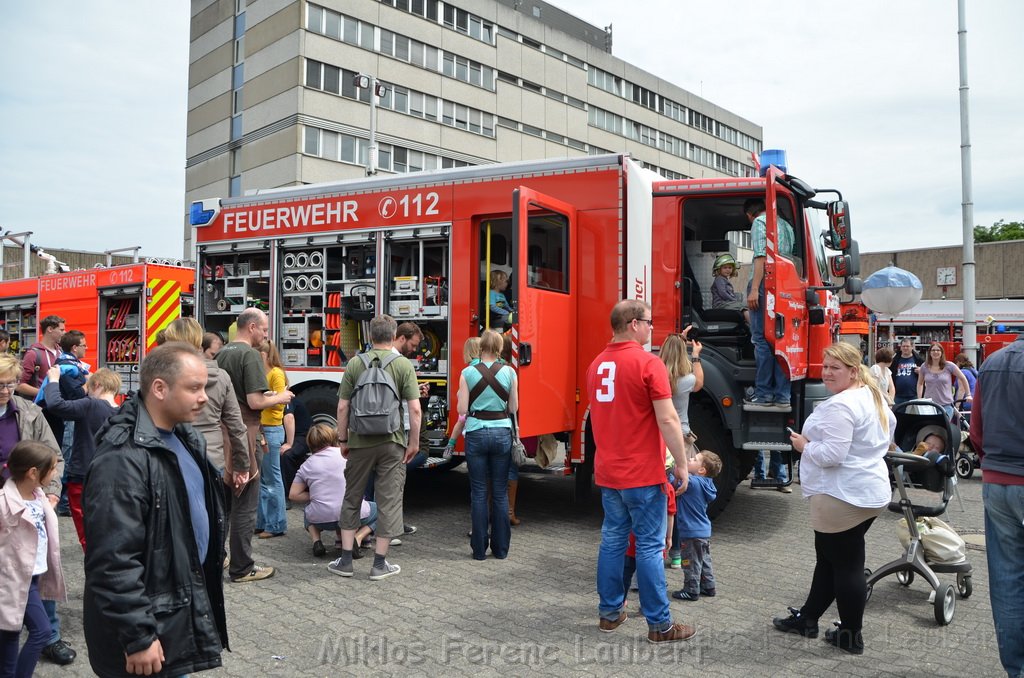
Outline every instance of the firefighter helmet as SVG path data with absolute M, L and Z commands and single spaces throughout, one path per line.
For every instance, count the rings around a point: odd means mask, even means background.
M 713 274 L 717 275 L 719 271 L 723 266 L 730 265 L 734 266 L 734 273 L 738 271 L 739 267 L 734 257 L 729 252 L 718 256 L 715 260 L 713 267 Z

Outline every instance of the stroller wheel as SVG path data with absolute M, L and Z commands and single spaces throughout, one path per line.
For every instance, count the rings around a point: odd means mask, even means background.
M 957 575 L 957 589 L 961 598 L 965 599 L 970 597 L 973 591 L 972 580 L 972 576 L 969 574 L 961 574 L 963 573 Z
M 941 626 L 948 625 L 952 620 L 955 612 L 956 598 L 954 587 L 948 584 L 937 589 L 934 605 L 934 614 L 936 622 Z
M 955 463 L 955 467 L 957 476 L 962 479 L 968 479 L 972 477 L 974 473 L 974 464 L 968 455 L 960 453 L 956 456 Z
M 914 570 L 901 570 L 896 573 L 896 579 L 898 583 L 904 586 L 910 586 L 914 579 L 915 575 Z

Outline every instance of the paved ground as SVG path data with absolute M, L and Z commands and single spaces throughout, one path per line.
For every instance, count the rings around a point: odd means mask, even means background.
M 310 553 L 298 509 L 289 511 L 290 533 L 285 537 L 255 544 L 258 560 L 279 568 L 277 576 L 265 582 L 226 586 L 232 653 L 224 653 L 224 668 L 203 675 L 239 676 L 440 675 L 466 676 L 503 675 L 705 675 L 1002 676 L 994 638 L 984 553 L 974 548 L 967 553 L 975 568 L 973 597 L 958 601 L 952 625 L 937 627 L 920 578 L 908 590 L 891 578 L 878 583 L 867 609 L 864 634 L 867 650 L 863 657 L 850 657 L 823 643 L 773 631 L 769 619 L 804 600 L 814 558 L 806 502 L 799 496 L 741 487 L 726 512 L 714 525 L 713 552 L 719 596 L 693 603 L 672 601 L 675 617 L 697 625 L 700 633 L 692 642 L 654 648 L 645 642 L 646 626 L 642 619 L 631 619 L 612 634 L 598 633 L 594 576 L 600 521 L 599 505 L 577 510 L 568 502 L 572 478 L 536 474 L 523 478 L 520 491 L 522 525 L 514 530 L 509 560 L 471 561 L 468 544 L 468 491 L 465 473 L 458 471 L 410 481 L 406 518 L 420 529 L 391 553 L 403 572 L 383 582 L 368 581 L 369 559 L 356 561 L 357 578 L 333 577 Z M 62 519 L 65 565 L 72 597 L 63 611 L 65 635 L 79 652 L 78 660 L 66 669 L 40 663 L 39 676 L 90 676 L 81 627 L 82 560 L 69 519 Z M 961 484 L 964 512 L 953 500 L 948 521 L 964 533 L 980 534 L 983 528 L 979 477 Z M 894 528 L 897 515 L 886 513 L 868 533 L 868 566 L 877 567 L 901 553 Z M 670 587 L 681 585 L 679 572 L 668 571 Z M 821 620 L 825 625 L 834 615 L 834 608 Z

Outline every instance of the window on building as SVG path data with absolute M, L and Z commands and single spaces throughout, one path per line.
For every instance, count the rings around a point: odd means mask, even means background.
M 323 24 L 324 18 L 324 9 L 312 4 L 307 4 L 307 14 L 306 29 L 313 32 L 322 33 L 324 32 L 324 28 Z
M 304 128 L 304 145 L 303 149 L 305 154 L 317 156 L 319 155 L 319 129 L 308 126 Z

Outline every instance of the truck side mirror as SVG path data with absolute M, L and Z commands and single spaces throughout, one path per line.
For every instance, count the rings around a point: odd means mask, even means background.
M 849 214 L 849 207 L 847 202 L 841 200 L 828 203 L 826 210 L 829 222 L 829 229 L 826 239 L 826 245 L 834 250 L 845 251 L 850 247 L 851 237 Z
M 853 276 L 846 279 L 844 290 L 852 296 L 860 295 L 863 290 L 863 282 L 859 277 Z
M 847 252 L 850 259 L 850 265 L 849 276 L 859 276 L 861 272 L 860 269 L 859 246 L 857 241 L 851 239 Z
M 851 256 L 847 254 L 832 255 L 829 260 L 831 277 L 836 278 L 846 278 L 852 275 L 851 270 L 853 265 Z

